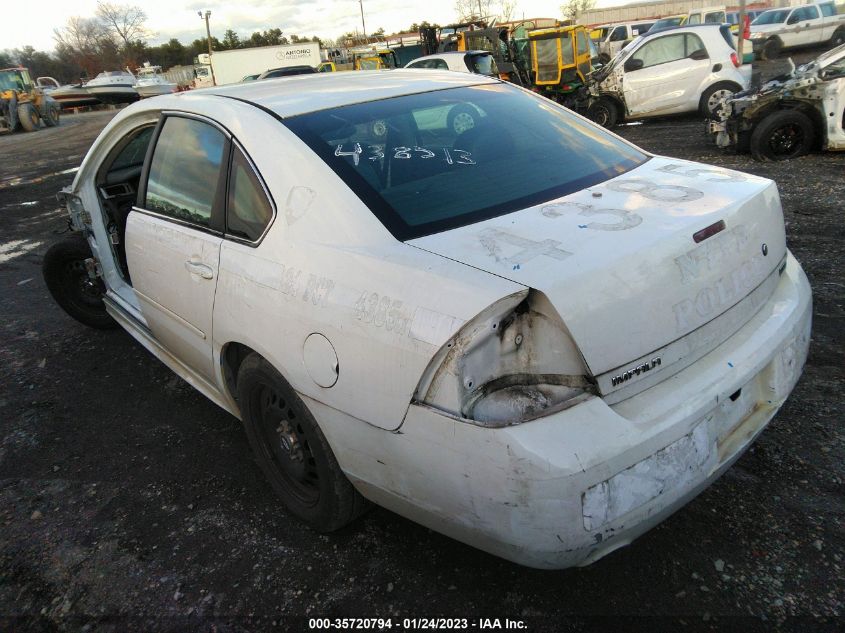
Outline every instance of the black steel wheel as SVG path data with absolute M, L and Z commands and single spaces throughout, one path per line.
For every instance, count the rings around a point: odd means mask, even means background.
M 84 324 L 97 329 L 112 329 L 118 325 L 106 311 L 103 301 L 106 289 L 102 279 L 91 280 L 85 265 L 85 260 L 91 258 L 92 254 L 88 244 L 81 234 L 77 233 L 53 245 L 45 254 L 42 264 L 42 274 L 48 289 L 56 302 L 73 318 Z
M 608 129 L 612 128 L 616 124 L 618 117 L 618 112 L 616 104 L 608 98 L 599 98 L 590 105 L 586 113 L 587 118 Z
M 366 506 L 364 500 L 342 472 L 324 435 L 307 407 L 283 377 L 260 355 L 253 353 L 244 360 L 238 372 L 237 383 L 238 401 L 248 438 L 258 463 L 274 490 L 293 515 L 321 532 L 334 531 L 346 525 L 362 513 Z
M 795 158 L 808 153 L 812 147 L 814 136 L 813 122 L 801 112 L 793 110 L 780 110 L 766 116 L 753 130 L 750 141 L 750 149 L 754 159 L 761 160 L 779 161 Z
M 773 37 L 765 42 L 761 50 L 761 60 L 774 60 L 779 56 L 782 49 L 782 43 L 777 37 Z

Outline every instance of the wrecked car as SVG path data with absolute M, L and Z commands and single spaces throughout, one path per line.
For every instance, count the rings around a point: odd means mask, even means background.
M 257 462 L 290 514 L 321 531 L 338 529 L 362 514 L 368 500 L 472 546 L 525 565 L 550 569 L 587 564 L 628 543 L 687 503 L 724 472 L 762 432 L 794 387 L 806 360 L 811 324 L 811 291 L 803 269 L 788 250 L 776 183 L 753 175 L 649 154 L 547 99 L 497 79 L 468 73 L 398 70 L 388 73 L 325 73 L 227 86 L 148 99 L 121 110 L 97 138 L 63 197 L 76 233 L 50 248 L 44 259 L 44 278 L 57 303 L 78 320 L 99 327 L 120 326 L 192 386 L 242 421 Z M 446 123 L 453 108 L 472 108 L 483 115 L 473 127 L 458 129 Z
M 625 120 L 698 111 L 707 117 L 724 97 L 748 88 L 751 76 L 751 65 L 741 63 L 734 50 L 734 39 L 728 25 L 704 25 L 676 27 L 651 32 L 636 38 L 621 51 L 608 65 L 593 73 L 588 84 L 591 98 L 586 115 L 603 126 L 610 127 Z
M 730 147 L 742 152 L 750 151 L 756 160 L 786 160 L 803 155 L 815 148 L 826 150 L 845 150 L 845 44 L 823 54 L 813 61 L 797 68 L 787 75 L 771 80 L 756 90 L 736 94 L 724 100 L 709 123 L 709 133 L 719 147 Z

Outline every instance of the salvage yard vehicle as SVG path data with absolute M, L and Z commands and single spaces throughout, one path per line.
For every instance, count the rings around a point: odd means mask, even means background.
M 626 120 L 698 111 L 705 117 L 710 115 L 723 98 L 748 88 L 751 76 L 751 64 L 741 64 L 734 49 L 734 38 L 727 25 L 708 25 L 676 27 L 649 33 L 634 40 L 608 65 L 593 73 L 588 87 L 593 98 L 587 117 L 606 127 L 612 127 L 615 123 Z
M 701 492 L 737 459 L 776 414 L 801 374 L 809 345 L 812 293 L 801 267 L 788 250 L 777 186 L 753 175 L 649 154 L 560 106 L 519 87 L 477 74 L 396 70 L 389 73 L 326 73 L 167 95 L 122 109 L 95 141 L 70 187 L 62 192 L 76 236 L 49 249 L 43 270 L 52 295 L 71 315 L 91 325 L 108 326 L 113 319 L 184 380 L 243 422 L 258 463 L 292 515 L 323 531 L 338 529 L 363 512 L 366 499 L 470 545 L 525 565 L 550 569 L 587 564 L 629 543 Z M 452 109 L 465 107 L 485 113 L 478 125 L 458 131 L 442 123 Z
M 589 75 L 593 72 L 593 60 L 598 61 L 598 51 L 584 26 L 560 26 L 529 31 L 528 36 L 531 48 L 531 59 L 535 89 L 541 94 L 573 109 L 581 108 L 582 93 L 580 89 L 587 83 Z
M 617 24 L 610 24 L 591 28 L 590 35 L 599 50 L 599 61 L 606 64 L 637 36 L 646 33 L 652 26 L 654 22 L 638 22 L 640 23 Z
M 491 53 L 481 50 L 473 50 L 469 51 L 454 51 L 425 56 L 408 63 L 404 68 L 413 69 L 431 69 L 475 73 L 498 78 L 499 70 Z
M 832 48 L 845 43 L 845 14 L 839 14 L 833 1 L 814 4 L 808 4 L 791 8 L 781 8 L 764 11 L 752 22 L 750 37 L 755 55 L 764 60 L 775 59 L 782 50 L 828 42 Z
M 46 126 L 51 127 L 58 125 L 60 118 L 60 105 L 46 93 L 44 89 L 33 82 L 28 69 L 18 67 L 0 70 L 0 128 L 13 132 L 20 128 L 27 132 L 38 130 L 42 120 Z
M 845 44 L 826 52 L 810 63 L 801 66 L 785 77 L 773 79 L 755 91 L 740 93 L 724 100 L 717 110 L 715 119 L 708 123 L 710 133 L 719 147 L 732 147 L 740 151 L 750 151 L 756 160 L 786 160 L 806 154 L 814 148 L 826 150 L 845 150 Z

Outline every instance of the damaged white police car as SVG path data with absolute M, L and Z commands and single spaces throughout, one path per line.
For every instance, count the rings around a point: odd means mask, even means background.
M 96 140 L 64 198 L 77 236 L 53 246 L 44 259 L 45 278 L 57 302 L 81 322 L 104 328 L 116 322 L 189 383 L 243 422 L 258 462 L 291 513 L 320 530 L 334 530 L 355 518 L 370 500 L 453 538 L 525 565 L 552 569 L 588 563 L 631 541 L 703 490 L 745 450 L 781 406 L 801 374 L 810 337 L 811 294 L 807 279 L 787 247 L 776 184 L 751 175 L 648 154 L 573 113 L 528 91 L 481 75 L 397 70 L 386 73 L 337 73 L 222 87 L 145 100 L 122 110 Z

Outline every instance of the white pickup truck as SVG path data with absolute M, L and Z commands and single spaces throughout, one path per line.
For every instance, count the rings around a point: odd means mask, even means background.
M 819 44 L 829 41 L 833 48 L 845 42 L 845 14 L 838 15 L 834 1 L 820 3 L 768 10 L 759 15 L 751 24 L 751 40 L 755 54 L 762 59 L 773 59 L 784 49 Z

